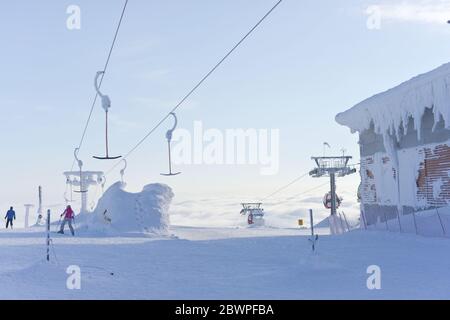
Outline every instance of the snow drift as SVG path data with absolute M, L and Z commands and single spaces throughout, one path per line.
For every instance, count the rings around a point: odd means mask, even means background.
M 342 217 L 335 215 L 334 216 L 330 215 L 318 223 L 314 225 L 314 228 L 329 228 L 331 234 L 341 234 L 350 231 L 350 226 L 347 221 L 345 221 Z
M 84 214 L 84 217 L 80 217 L 82 221 L 82 228 L 90 230 L 101 231 L 109 233 L 114 232 L 142 232 L 151 234 L 166 235 L 168 231 L 169 221 L 169 210 L 170 204 L 174 195 L 170 187 L 163 184 L 150 184 L 145 186 L 141 192 L 137 193 L 131 193 L 124 190 L 125 184 L 118 182 L 110 187 L 99 200 L 96 209 L 91 213 Z

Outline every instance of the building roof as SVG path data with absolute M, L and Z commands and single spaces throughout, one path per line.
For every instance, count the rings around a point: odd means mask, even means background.
M 442 117 L 445 122 L 445 127 L 450 128 L 450 62 L 438 68 L 426 73 L 415 77 L 391 89 L 373 96 L 359 103 L 350 109 L 337 115 L 335 119 L 339 124 L 347 126 L 354 132 L 361 132 L 370 128 L 372 123 L 377 134 L 389 134 L 396 135 L 398 139 L 405 133 L 406 125 L 401 125 L 407 123 L 411 116 L 414 120 L 414 124 L 420 139 L 421 120 L 426 108 L 433 108 L 435 120 L 435 124 Z

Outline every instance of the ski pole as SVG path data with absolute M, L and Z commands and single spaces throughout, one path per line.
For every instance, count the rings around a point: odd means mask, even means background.
M 58 223 L 58 228 L 57 226 L 58 231 L 57 229 L 58 232 L 60 230 L 62 217 L 60 216 Z

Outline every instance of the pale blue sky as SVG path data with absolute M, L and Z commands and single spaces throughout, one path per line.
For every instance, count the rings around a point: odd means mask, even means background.
M 380 30 L 367 30 L 365 9 L 371 4 L 417 4 L 421 1 L 307 1 L 285 0 L 278 9 L 178 112 L 181 127 L 191 129 L 194 120 L 201 120 L 208 128 L 280 128 L 281 139 L 280 172 L 274 176 L 260 176 L 258 167 L 220 166 L 182 166 L 183 175 L 169 179 L 158 176 L 166 169 L 166 144 L 164 136 L 168 123 L 155 133 L 129 160 L 127 178 L 131 190 L 138 190 L 148 182 L 167 182 L 178 195 L 211 195 L 240 194 L 255 198 L 264 196 L 312 167 L 310 156 L 322 153 L 322 142 L 328 140 L 336 154 L 343 147 L 358 160 L 357 137 L 333 121 L 335 114 L 372 95 L 440 65 L 450 60 L 450 25 L 436 23 L 432 9 L 423 19 L 396 14 L 393 7 L 384 8 L 390 16 L 382 21 Z M 47 203 L 61 202 L 65 184 L 62 172 L 71 168 L 73 149 L 78 143 L 94 92 L 93 79 L 95 72 L 102 69 L 123 1 L 80 1 L 18 1 L 4 3 L 0 15 L 0 38 L 2 42 L 0 58 L 0 114 L 2 121 L 0 131 L 2 180 L 0 204 L 34 202 L 37 184 L 45 186 Z M 156 1 L 130 0 L 102 90 L 112 98 L 111 148 L 113 154 L 125 154 L 224 54 L 276 2 L 272 0 L 178 0 Z M 81 157 L 89 170 L 107 170 L 112 164 L 93 160 L 91 155 L 103 152 L 103 112 L 97 104 Z M 66 9 L 71 3 L 81 6 L 81 30 L 69 31 L 66 27 Z M 285 192 L 294 194 L 323 182 L 306 179 Z M 449 1 L 427 1 L 429 7 L 447 5 Z M 356 189 L 356 175 L 342 187 Z M 107 182 L 120 178 L 117 171 Z

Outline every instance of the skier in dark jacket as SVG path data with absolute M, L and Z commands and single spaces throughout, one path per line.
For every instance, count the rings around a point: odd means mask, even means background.
M 6 226 L 6 230 L 9 226 L 10 224 L 11 228 L 12 230 L 13 228 L 13 220 L 17 219 L 16 218 L 15 211 L 14 212 L 13 207 L 10 207 L 10 208 L 6 214 L 5 217 L 6 221 L 7 219 Z

